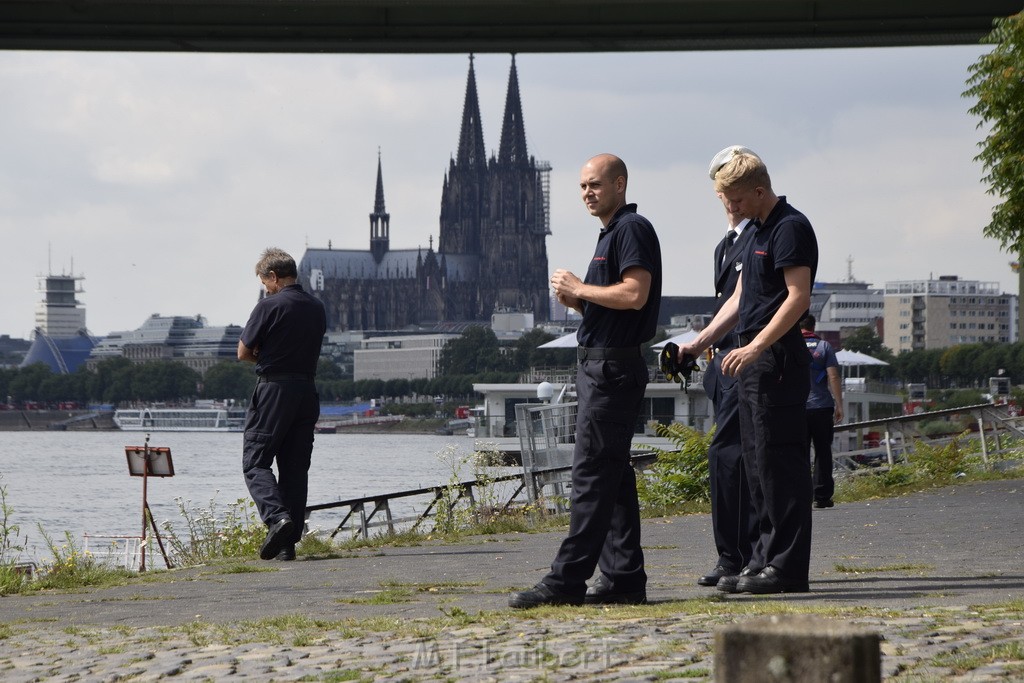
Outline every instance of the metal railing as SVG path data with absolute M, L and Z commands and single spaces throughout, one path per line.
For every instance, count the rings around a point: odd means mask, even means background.
M 852 423 L 836 425 L 834 431 L 838 433 L 853 431 L 868 432 L 878 432 L 882 437 L 876 446 L 833 453 L 834 461 L 854 469 L 858 464 L 855 458 L 884 448 L 886 463 L 891 466 L 896 463 L 899 452 L 905 453 L 908 446 L 915 440 L 926 440 L 918 427 L 921 423 L 949 417 L 967 415 L 973 419 L 978 431 L 983 465 L 989 466 L 989 453 L 986 435 L 986 420 L 997 452 L 1003 451 L 1001 437 L 1008 432 L 1024 438 L 1024 416 L 1012 415 L 1008 406 L 988 403 L 955 408 L 882 418 Z M 934 442 L 940 439 L 927 439 Z

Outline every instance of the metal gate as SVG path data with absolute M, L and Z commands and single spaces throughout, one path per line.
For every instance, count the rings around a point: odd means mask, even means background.
M 515 406 L 517 427 L 520 443 L 528 500 L 532 503 L 543 496 L 545 487 L 552 486 L 554 496 L 563 496 L 571 478 L 571 471 L 546 472 L 555 468 L 571 467 L 576 433 L 577 402 L 551 404 L 519 404 Z

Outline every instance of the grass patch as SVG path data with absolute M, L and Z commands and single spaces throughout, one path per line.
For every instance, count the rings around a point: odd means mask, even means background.
M 926 572 L 935 570 L 934 565 L 922 564 L 907 564 L 896 564 L 882 565 L 871 567 L 860 567 L 851 565 L 837 564 L 833 566 L 834 571 L 842 573 L 861 574 L 895 572 Z
M 384 581 L 380 583 L 382 590 L 367 598 L 337 598 L 336 602 L 348 604 L 362 604 L 385 605 L 402 603 L 411 601 L 412 591 L 407 584 L 401 584 L 396 582 Z
M 338 683 L 350 681 L 355 681 L 361 683 L 370 683 L 375 680 L 375 676 L 366 672 L 356 670 L 342 669 L 325 672 L 315 676 L 308 676 L 298 679 L 300 681 L 314 681 L 320 683 Z
M 232 562 L 225 565 L 216 567 L 216 571 L 208 572 L 204 572 L 204 575 L 237 574 L 275 572 L 280 570 L 278 568 L 247 563 Z
M 389 589 L 404 589 L 421 593 L 461 593 L 470 592 L 470 589 L 486 586 L 486 582 L 482 581 L 474 582 L 431 582 L 427 583 L 415 582 L 381 581 L 382 587 Z
M 695 667 L 678 670 L 668 670 L 650 673 L 646 676 L 656 681 L 660 681 L 680 679 L 712 678 L 712 670 L 702 667 Z

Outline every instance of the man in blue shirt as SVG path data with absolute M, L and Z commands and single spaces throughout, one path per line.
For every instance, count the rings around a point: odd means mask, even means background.
M 807 592 L 811 542 L 811 477 L 807 454 L 806 407 L 810 358 L 797 324 L 809 309 L 810 292 L 818 261 L 817 241 L 808 219 L 773 191 L 769 174 L 761 158 L 739 151 L 715 174 L 715 189 L 724 196 L 727 210 L 759 221 L 744 248 L 741 276 L 732 297 L 694 341 L 680 348 L 680 354 L 697 355 L 732 329 L 738 335 L 740 346 L 721 359 L 721 372 L 738 378 L 741 434 L 744 464 L 754 500 L 760 500 L 759 519 L 760 534 L 751 558 L 735 584 L 719 582 L 718 589 L 727 592 L 773 593 Z
M 810 377 L 810 391 L 806 407 L 809 446 L 813 445 L 814 453 L 813 481 L 814 507 L 819 509 L 833 507 L 834 482 L 833 475 L 832 445 L 835 425 L 843 420 L 842 385 L 837 358 L 833 347 L 815 333 L 816 321 L 814 315 L 807 315 L 800 323 L 801 332 L 811 356 Z
M 631 443 L 648 379 L 647 365 L 639 346 L 654 336 L 660 307 L 662 277 L 660 243 L 651 223 L 636 212 L 636 204 L 626 204 L 627 168 L 620 158 L 604 153 L 589 160 L 581 170 L 580 186 L 582 198 L 589 212 L 601 221 L 602 229 L 584 280 L 567 270 L 557 269 L 549 281 L 560 303 L 580 311 L 583 317 L 578 333 L 577 410 L 569 530 L 548 573 L 532 590 L 514 593 L 508 601 L 511 608 L 563 604 L 646 603 L 646 583 L 635 472 L 630 457 Z M 596 583 L 588 588 L 586 581 L 600 568 Z

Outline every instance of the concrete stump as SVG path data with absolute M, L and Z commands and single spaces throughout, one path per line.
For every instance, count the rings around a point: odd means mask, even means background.
M 878 633 L 866 629 L 812 615 L 778 615 L 753 619 L 716 629 L 714 662 L 716 683 L 881 683 L 881 659 Z

